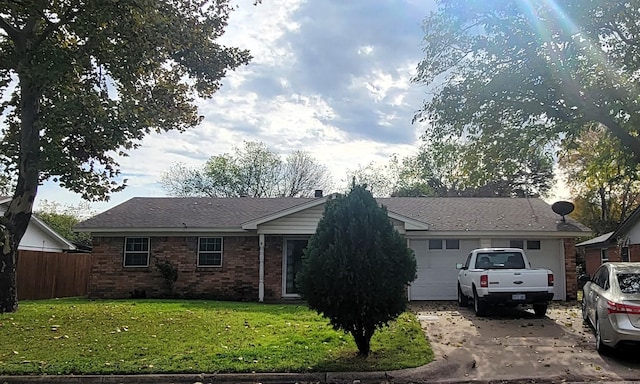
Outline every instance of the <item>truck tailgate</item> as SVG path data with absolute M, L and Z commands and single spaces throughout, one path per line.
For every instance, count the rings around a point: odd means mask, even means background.
M 548 282 L 548 272 L 544 269 L 504 269 L 502 270 L 488 270 L 488 291 L 492 293 L 505 292 L 535 292 L 546 291 L 550 289 Z

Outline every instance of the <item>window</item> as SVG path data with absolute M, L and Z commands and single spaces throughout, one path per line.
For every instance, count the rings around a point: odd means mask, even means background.
M 222 267 L 222 248 L 223 242 L 221 237 L 202 237 L 199 238 L 198 257 L 197 266 L 215 267 Z
M 459 240 L 455 239 L 449 239 L 445 241 L 446 245 L 446 249 L 459 249 Z
M 601 263 L 604 263 L 609 261 L 608 254 L 608 249 L 604 248 L 606 249 L 601 249 Z
M 527 240 L 527 249 L 530 250 L 540 250 L 541 248 L 541 244 L 540 240 Z
M 442 240 L 438 239 L 430 239 L 429 242 L 429 249 L 443 249 Z
M 630 261 L 629 256 L 629 247 L 627 246 L 625 246 L 621 248 L 621 261 L 625 262 L 629 262 Z
M 617 276 L 618 281 L 621 292 L 627 294 L 640 294 L 640 273 L 618 273 Z
M 439 239 L 430 239 L 429 242 L 429 249 L 434 249 L 439 250 L 444 249 L 451 250 L 455 249 L 459 249 L 459 240 L 455 239 L 449 239 L 445 240 Z
M 515 248 L 524 249 L 524 241 L 522 240 L 510 240 L 510 248 Z
M 149 238 L 145 237 L 125 237 L 124 264 L 125 267 L 147 267 L 149 264 Z

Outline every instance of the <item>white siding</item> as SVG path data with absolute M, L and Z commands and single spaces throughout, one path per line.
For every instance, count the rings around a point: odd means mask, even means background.
M 631 244 L 640 244 L 640 222 L 634 225 L 630 230 L 628 234 L 629 242 Z
M 53 236 L 47 231 L 43 230 L 41 227 L 34 223 L 33 219 L 32 219 L 19 245 L 19 250 L 25 250 L 49 252 L 61 252 L 68 247 L 63 243 Z M 4 214 L 6 207 L 0 207 L 0 215 Z
M 319 221 L 322 217 L 324 210 L 324 205 L 320 205 L 275 220 L 262 224 L 258 225 L 257 233 L 270 234 L 280 234 L 284 235 L 297 234 L 306 234 L 310 235 L 315 233 Z

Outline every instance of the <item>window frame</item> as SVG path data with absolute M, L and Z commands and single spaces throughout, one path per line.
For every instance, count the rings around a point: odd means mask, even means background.
M 526 240 L 526 244 L 527 250 L 541 250 L 541 246 L 542 246 L 541 240 Z M 537 247 L 533 247 L 529 245 L 532 243 L 537 243 Z
M 608 250 L 608 248 L 601 248 L 600 251 L 600 260 L 601 264 L 609 261 Z
M 198 244 L 196 262 L 197 267 L 208 268 L 220 268 L 223 266 L 224 252 L 224 237 L 220 236 L 203 236 L 198 238 Z M 202 250 L 201 247 L 203 239 L 220 239 L 220 250 L 216 251 Z M 201 254 L 206 254 L 210 254 L 214 255 L 220 253 L 220 264 L 201 264 Z
M 125 237 L 123 251 L 123 267 L 128 268 L 148 268 L 150 260 L 150 238 L 143 236 L 132 236 L 130 237 Z M 146 251 L 127 251 L 127 245 L 128 241 L 135 239 L 142 239 L 146 240 Z M 127 264 L 127 254 L 146 254 L 146 264 Z
M 442 250 L 446 249 L 444 247 L 443 240 L 441 239 L 429 239 L 428 242 L 428 249 L 431 250 Z M 437 242 L 435 241 L 439 242 L 439 247 L 432 247 L 432 242 Z
M 459 250 L 460 248 L 460 240 L 458 239 L 445 239 L 444 242 L 444 246 L 446 250 Z M 456 246 L 454 247 L 449 247 L 449 242 L 456 242 Z

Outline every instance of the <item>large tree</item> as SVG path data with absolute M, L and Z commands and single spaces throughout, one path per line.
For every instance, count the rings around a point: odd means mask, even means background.
M 250 57 L 247 51 L 220 45 L 217 40 L 223 33 L 231 8 L 226 0 L 204 2 L 195 0 L 43 1 L 15 1 L 0 2 L 0 90 L 10 100 L 1 107 L 5 120 L 0 143 L 0 160 L 17 179 L 11 202 L 0 224 L 2 228 L 0 260 L 0 313 L 17 310 L 15 266 L 17 247 L 28 225 L 39 182 L 50 178 L 87 199 L 106 199 L 110 193 L 122 189 L 127 181 L 120 179 L 116 157 L 139 145 L 147 133 L 189 129 L 201 122 L 196 106 L 196 97 L 210 97 L 218 89 L 226 72 L 248 62 Z
M 406 309 L 406 286 L 416 278 L 416 262 L 412 250 L 408 248 L 406 241 L 393 226 L 384 207 L 380 207 L 365 186 L 354 185 L 346 195 L 339 195 L 327 201 L 324 213 L 304 253 L 302 268 L 297 277 L 298 287 L 310 307 L 329 319 L 334 328 L 352 334 L 361 356 L 367 356 L 370 350 L 370 340 L 376 330 L 395 318 Z
M 175 164 L 161 176 L 160 184 L 167 193 L 174 196 L 239 197 L 243 196 L 258 197 L 300 197 L 313 196 L 314 190 L 329 188 L 331 184 L 328 170 L 307 153 L 303 151 L 295 151 L 283 158 L 277 153 L 269 149 L 264 143 L 247 141 L 242 147 L 235 147 L 233 153 L 226 153 L 210 157 L 202 168 L 192 168 L 180 163 Z
M 494 143 L 471 143 L 465 144 L 453 142 L 443 143 L 425 138 L 425 144 L 420 147 L 416 155 L 400 158 L 394 154 L 386 164 L 371 163 L 348 173 L 360 183 L 367 184 L 374 196 L 430 196 L 453 197 L 457 196 L 474 197 L 506 197 L 545 196 L 549 190 L 553 179 L 553 160 L 549 153 L 539 147 L 532 147 L 529 143 L 514 139 L 508 148 Z
M 437 0 L 437 9 L 424 20 L 424 58 L 419 64 L 415 81 L 429 85 L 431 94 L 415 119 L 428 122 L 427 131 L 429 138 L 442 142 L 461 139 L 471 143 L 486 144 L 491 143 L 510 148 L 510 138 L 526 139 L 534 143 L 556 143 L 559 138 L 575 136 L 589 123 L 598 122 L 617 137 L 636 159 L 640 159 L 640 136 L 636 133 L 640 122 L 638 79 L 640 60 L 640 0 L 616 1 L 593 0 L 538 1 L 528 0 Z
M 563 145 L 559 165 L 572 192 L 577 196 L 574 217 L 579 218 L 581 222 L 588 226 L 598 235 L 615 229 L 637 207 L 640 196 L 640 174 L 637 161 L 630 153 L 623 151 L 619 140 L 613 136 L 600 125 L 590 127 L 574 140 L 566 141 Z

